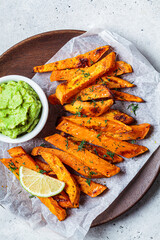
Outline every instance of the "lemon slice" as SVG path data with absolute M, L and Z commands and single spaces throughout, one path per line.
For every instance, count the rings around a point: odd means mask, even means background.
M 58 194 L 64 189 L 65 183 L 54 178 L 42 174 L 22 166 L 21 166 L 19 170 L 19 176 L 20 182 L 23 188 L 31 194 L 35 196 L 42 197 L 50 197 Z

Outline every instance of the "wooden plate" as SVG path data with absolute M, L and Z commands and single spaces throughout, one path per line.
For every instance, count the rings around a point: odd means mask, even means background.
M 0 77 L 11 74 L 16 74 L 23 75 L 30 78 L 35 74 L 32 72 L 33 66 L 43 64 L 49 59 L 68 41 L 72 38 L 84 33 L 84 31 L 74 30 L 61 30 L 59 31 L 53 31 L 40 34 L 29 38 L 17 44 L 0 56 Z M 160 147 L 133 180 L 128 186 L 121 194 L 113 203 L 109 208 L 100 215 L 93 221 L 92 226 L 96 226 L 114 219 L 124 213 L 128 210 L 141 199 L 153 183 L 155 179 L 158 174 L 160 167 L 160 160 L 159 162 L 160 154 Z

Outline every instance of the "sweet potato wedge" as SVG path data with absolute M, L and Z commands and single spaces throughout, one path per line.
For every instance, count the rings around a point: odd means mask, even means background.
M 127 88 L 134 87 L 135 85 L 131 83 L 126 80 L 116 77 L 112 76 L 108 77 L 107 76 L 103 77 L 103 75 L 100 79 L 96 80 L 96 84 L 99 84 L 104 85 L 110 89 L 119 88 Z
M 59 100 L 56 96 L 56 94 L 53 94 L 48 97 L 49 102 L 53 105 L 61 105 L 61 104 Z
M 56 149 L 51 148 L 35 147 L 32 151 L 31 155 L 32 154 L 34 156 L 41 155 L 41 151 L 45 152 L 43 151 L 49 152 L 55 155 L 65 164 L 69 166 L 76 171 L 82 175 L 86 177 L 90 177 L 91 175 L 91 171 L 93 172 L 94 170 L 95 174 L 91 176 L 93 177 L 91 178 L 101 178 L 104 176 L 96 171 L 95 169 L 91 169 L 78 161 L 77 158 L 66 152 L 61 151 Z
M 150 128 L 150 124 L 146 123 L 143 124 L 130 126 L 132 127 L 132 131 L 128 132 L 120 133 L 114 133 L 108 132 L 104 133 L 104 135 L 113 137 L 114 138 L 121 140 L 137 140 L 144 139 L 147 134 L 148 133 Z
M 50 77 L 50 80 L 51 82 L 56 81 L 69 81 L 78 76 L 81 75 L 81 71 L 82 73 L 84 69 L 82 68 L 78 68 L 74 69 L 70 69 L 60 70 L 52 71 L 52 73 Z
M 133 72 L 131 65 L 123 61 L 116 61 L 115 66 L 105 75 L 108 76 L 116 76 L 121 75 L 126 73 L 130 73 Z
M 105 113 L 103 114 L 99 117 L 103 117 L 107 119 L 108 120 L 117 120 L 124 123 L 125 124 L 130 124 L 134 122 L 134 118 L 133 118 L 130 116 L 124 113 L 117 110 L 111 109 L 110 109 Z
M 70 200 L 74 207 L 78 207 L 79 206 L 79 202 L 80 192 L 79 187 L 78 187 L 76 182 L 72 176 L 64 166 L 58 157 L 54 155 L 49 152 L 41 151 L 40 153 L 43 158 L 49 165 L 54 172 L 55 172 L 58 179 L 65 182 L 65 190 L 67 193 L 70 199 Z
M 95 131 L 78 125 L 69 121 L 65 120 L 63 120 L 57 127 L 56 129 L 67 133 L 71 135 L 79 138 L 79 139 L 87 141 L 95 145 L 101 146 L 106 149 L 119 155 L 123 156 L 127 158 L 131 158 L 141 154 L 147 151 L 148 150 L 146 147 L 129 143 L 127 142 L 115 139 L 114 138 L 105 136 L 104 134 L 98 133 Z
M 92 169 L 94 168 L 96 171 L 107 177 L 110 177 L 116 174 L 120 171 L 120 168 L 114 165 L 113 165 L 106 161 L 91 153 L 84 148 L 84 149 L 79 148 L 79 146 L 66 138 L 58 134 L 55 134 L 51 136 L 45 138 L 45 140 L 49 142 L 55 146 L 69 153 L 74 156 L 83 164 L 87 166 Z
M 113 95 L 115 100 L 121 101 L 125 101 L 138 102 L 143 102 L 145 101 L 141 98 L 127 93 L 114 90 L 112 90 Z
M 108 110 L 113 104 L 115 102 L 111 99 L 103 101 L 101 101 L 95 102 L 97 101 L 88 102 L 84 102 L 78 101 L 72 102 L 74 103 L 64 105 L 64 109 L 67 111 L 72 113 L 78 116 L 84 116 L 82 115 L 89 116 L 93 116 L 95 117 L 99 116 L 108 111 Z
M 59 194 L 54 196 L 53 195 L 53 199 L 57 201 L 59 205 L 63 208 L 73 208 L 73 206 L 67 194 L 63 191 Z
M 95 154 L 101 158 L 102 158 L 112 163 L 118 163 L 123 161 L 123 158 L 114 153 L 111 152 L 101 147 L 93 145 L 91 145 L 86 142 L 85 141 L 84 148 L 85 148 L 92 153 Z M 66 138 L 76 143 L 80 146 L 84 141 L 82 141 L 79 139 L 75 137 L 69 136 Z M 94 174 L 92 178 L 94 177 L 95 179 Z M 94 170 L 93 170 L 91 171 L 96 171 Z M 89 176 L 90 178 L 90 175 Z
M 81 68 L 88 67 L 92 65 L 98 61 L 103 55 L 105 53 L 109 50 L 110 46 L 101 46 L 103 47 L 99 47 L 91 51 L 79 55 L 75 57 L 66 59 L 43 65 L 39 66 L 37 66 L 33 68 L 34 72 L 46 72 L 55 70 L 59 70 L 69 68 Z
M 77 175 L 73 175 L 80 187 L 80 190 L 91 197 L 96 197 L 106 190 L 107 188 L 106 186 L 101 184 L 97 183 L 94 182 L 89 179 L 86 179 L 82 177 Z
M 94 99 L 109 98 L 107 99 L 112 98 L 113 98 L 112 93 L 106 86 L 98 84 L 94 84 L 94 85 L 88 87 L 80 91 L 80 93 L 75 96 L 75 99 L 80 99 L 82 101 L 86 101 Z
M 68 120 L 77 124 L 83 126 L 97 130 L 101 130 L 103 127 L 104 131 L 108 131 L 114 133 L 118 133 L 118 132 L 122 133 L 123 132 L 127 132 L 132 131 L 132 127 L 125 124 L 117 120 L 108 120 L 104 117 L 80 117 L 71 115 L 71 116 L 62 117 L 61 120 Z
M 67 215 L 65 210 L 59 206 L 59 205 L 56 200 L 55 201 L 52 197 L 46 198 L 44 198 L 38 197 L 43 204 L 45 204 L 48 209 L 60 220 L 58 221 L 63 221 L 66 217 Z M 0 160 L 16 177 L 19 181 L 19 167 L 23 165 L 24 167 L 23 160 L 22 158 L 26 155 L 23 155 L 23 157 L 18 157 L 14 159 L 15 158 L 9 159 L 0 159 Z M 30 168 L 30 165 L 32 165 L 32 160 L 30 164 L 30 158 L 26 160 L 28 161 L 24 161 L 26 167 Z M 22 159 L 22 163 L 18 162 L 18 160 L 20 160 Z M 16 150 L 14 147 L 14 151 Z M 10 150 L 12 151 L 11 148 Z M 33 167 L 32 168 L 33 170 Z
M 112 163 L 118 163 L 123 161 L 123 158 L 114 153 L 111 152 L 101 147 L 93 145 L 87 144 L 86 143 L 85 147 L 87 150 L 94 154 L 98 155 L 99 157 L 104 159 Z
M 68 99 L 72 98 L 74 96 L 83 89 L 93 83 L 96 79 L 100 77 L 105 73 L 109 71 L 110 69 L 114 67 L 115 63 L 115 58 L 116 56 L 114 52 L 112 52 L 109 54 L 97 63 L 90 67 L 84 68 L 83 72 L 81 69 L 81 74 L 76 77 L 74 77 L 71 81 L 59 84 L 57 87 L 56 91 L 56 95 L 62 105 L 65 103 L 67 103 Z

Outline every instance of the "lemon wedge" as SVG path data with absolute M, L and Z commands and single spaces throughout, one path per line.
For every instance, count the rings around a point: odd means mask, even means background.
M 65 185 L 65 183 L 56 179 L 40 173 L 37 173 L 37 172 L 22 166 L 19 169 L 19 179 L 21 184 L 23 188 L 31 194 L 35 196 L 42 197 L 50 197 L 58 194 L 64 189 Z

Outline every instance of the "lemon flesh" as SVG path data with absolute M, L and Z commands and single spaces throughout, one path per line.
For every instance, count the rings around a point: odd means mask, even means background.
M 58 194 L 64 189 L 65 185 L 65 183 L 54 178 L 42 174 L 22 166 L 21 166 L 19 170 L 19 176 L 20 182 L 23 188 L 31 194 L 35 196 L 42 197 L 50 197 Z

